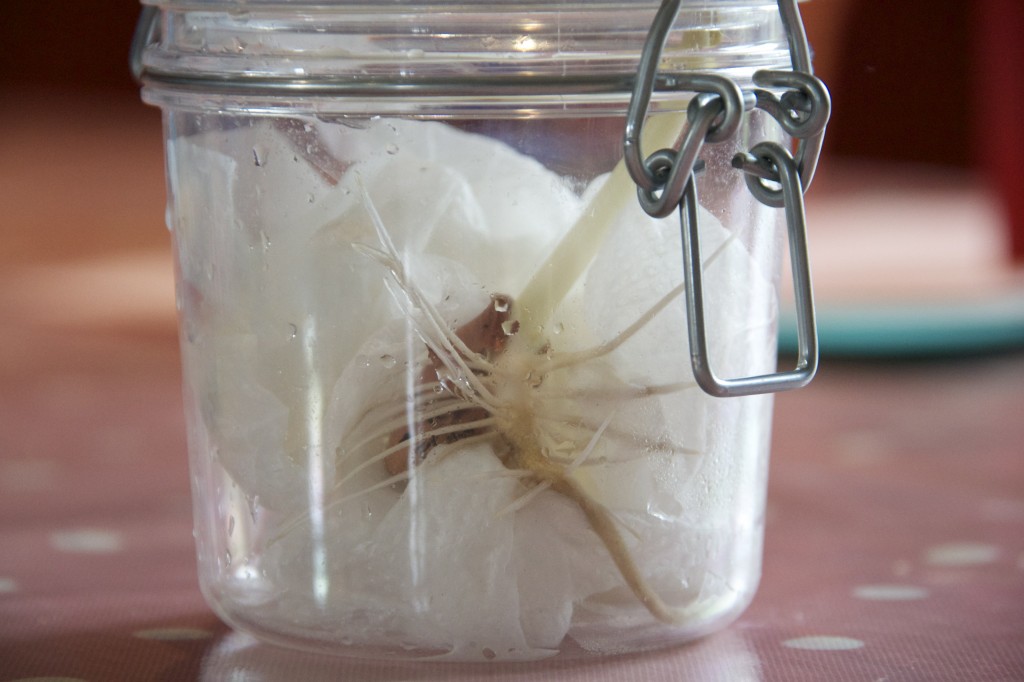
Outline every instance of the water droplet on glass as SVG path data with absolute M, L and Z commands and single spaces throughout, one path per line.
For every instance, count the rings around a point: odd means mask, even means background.
M 268 250 L 271 245 L 271 241 L 268 234 L 265 231 L 261 230 L 259 234 L 263 250 L 265 251 Z
M 227 531 L 228 537 L 232 537 L 235 527 L 235 518 L 233 515 L 229 517 L 228 529 Z
M 390 143 L 385 147 L 385 151 L 390 155 L 394 155 L 398 153 L 399 149 L 398 144 Z
M 380 360 L 384 367 L 388 369 L 395 367 L 397 363 L 396 358 L 388 354 L 383 354 L 385 355 L 380 356 Z
M 311 204 L 315 202 L 316 198 L 314 194 L 312 193 L 308 193 L 307 196 L 307 202 Z
M 493 306 L 495 311 L 500 312 L 507 312 L 509 309 L 509 299 L 503 296 L 495 296 L 493 300 Z
M 298 330 L 297 326 L 293 323 L 289 323 L 290 333 L 290 338 L 293 339 L 297 338 L 297 334 Z
M 255 166 L 262 167 L 265 163 L 265 158 L 266 154 L 264 150 L 258 146 L 253 146 L 252 151 Z
M 555 323 L 552 330 L 554 334 L 558 335 L 562 333 L 564 330 L 564 325 L 561 323 Z
M 232 556 L 230 550 L 225 551 L 225 558 L 226 566 L 231 566 L 232 562 Z
M 456 380 L 447 369 L 437 369 L 435 373 L 438 379 L 440 387 L 444 391 L 454 392 L 454 387 Z

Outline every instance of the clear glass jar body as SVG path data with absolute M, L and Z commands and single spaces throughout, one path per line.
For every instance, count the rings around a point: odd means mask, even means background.
M 177 252 L 177 284 L 200 578 L 207 600 L 229 624 L 277 643 L 362 657 L 513 660 L 632 651 L 682 642 L 723 627 L 752 599 L 759 575 L 772 398 L 713 399 L 697 388 L 690 368 L 678 217 L 656 220 L 642 212 L 620 158 L 626 93 L 350 94 L 345 96 L 196 92 L 195 88 L 150 85 L 145 96 L 165 109 L 171 225 Z M 769 117 L 751 111 L 735 140 L 705 147 L 698 191 L 712 362 L 722 376 L 749 376 L 774 369 L 779 215 L 752 198 L 728 160 L 753 142 L 782 137 Z M 685 124 L 686 95 L 660 99 L 646 127 L 645 149 L 668 146 Z

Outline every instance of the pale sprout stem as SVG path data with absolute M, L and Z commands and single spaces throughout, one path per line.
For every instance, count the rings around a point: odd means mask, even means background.
M 635 201 L 636 187 L 628 173 L 624 161 L 619 160 L 604 185 L 582 211 L 579 217 L 547 259 L 538 269 L 513 303 L 515 310 L 513 317 L 521 322 L 519 336 L 532 347 L 542 346 L 545 342 L 542 333 L 543 327 L 595 258 L 615 219 L 629 201 Z M 685 114 L 664 114 L 651 117 L 645 124 L 642 139 L 644 149 L 658 149 L 669 146 L 678 136 L 685 123 Z

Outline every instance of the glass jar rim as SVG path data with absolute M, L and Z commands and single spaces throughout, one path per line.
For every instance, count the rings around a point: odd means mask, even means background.
M 235 93 L 344 94 L 379 97 L 393 94 L 466 95 L 503 91 L 539 94 L 584 94 L 627 92 L 635 75 L 641 49 L 658 3 L 651 0 L 576 0 L 563 4 L 533 0 L 447 0 L 413 3 L 364 0 L 353 4 L 339 0 L 245 0 L 148 0 L 134 47 L 137 77 L 147 86 Z M 685 0 L 663 51 L 660 70 L 667 74 L 695 71 L 717 71 L 744 82 L 757 69 L 785 67 L 789 58 L 785 33 L 773 0 Z

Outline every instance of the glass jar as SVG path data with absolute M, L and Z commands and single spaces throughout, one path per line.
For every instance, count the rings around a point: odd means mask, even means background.
M 623 130 L 641 50 L 658 6 L 650 1 L 462 2 L 151 0 L 139 37 L 144 99 L 164 111 L 169 199 L 168 221 L 176 249 L 178 302 L 200 580 L 205 597 L 226 622 L 272 642 L 308 649 L 371 657 L 512 660 L 631 651 L 682 642 L 723 627 L 748 605 L 759 579 L 771 410 L 771 396 L 714 397 L 698 385 L 691 363 L 683 252 L 688 222 L 645 214 L 623 158 Z M 774 371 L 782 212 L 756 199 L 733 159 L 759 141 L 789 142 L 775 118 L 750 98 L 737 134 L 699 149 L 697 200 L 688 205 L 699 244 L 708 364 L 723 376 L 763 376 Z M 713 72 L 749 90 L 755 70 L 790 67 L 786 31 L 775 1 L 684 2 L 658 63 L 661 73 Z M 670 147 L 686 126 L 693 91 L 658 89 L 643 127 L 642 148 Z

